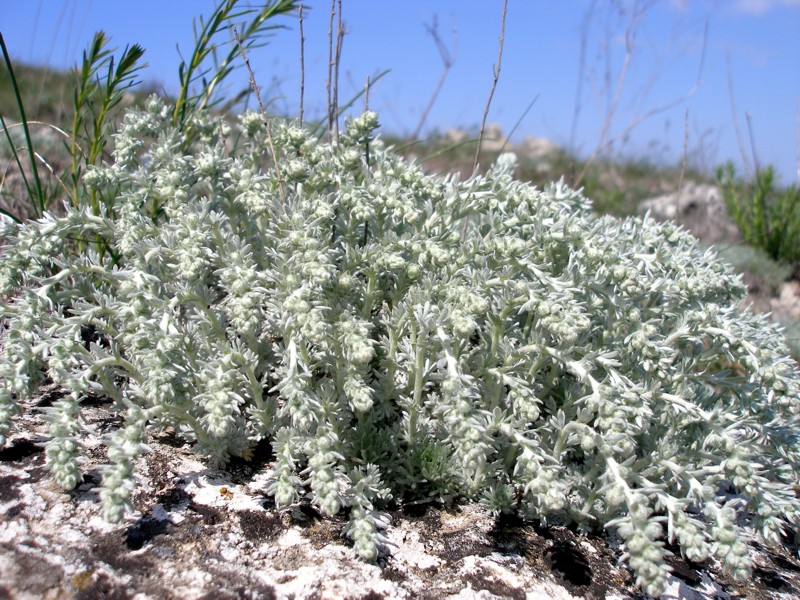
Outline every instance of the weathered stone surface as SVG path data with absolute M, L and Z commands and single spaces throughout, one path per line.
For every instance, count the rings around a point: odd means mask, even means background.
M 714 185 L 692 182 L 687 182 L 680 190 L 649 199 L 641 203 L 639 210 L 643 213 L 650 211 L 654 218 L 665 220 L 673 220 L 684 226 L 696 236 L 707 244 L 716 244 L 722 242 L 732 242 L 742 239 L 739 231 L 729 214 L 725 206 L 721 190 Z
M 106 457 L 98 436 L 114 423 L 110 404 L 100 403 L 85 407 L 85 425 L 98 434 L 88 437 L 84 482 L 70 494 L 56 489 L 46 476 L 42 443 L 46 438 L 40 411 L 58 394 L 54 390 L 29 405 L 26 415 L 15 422 L 10 443 L 0 454 L 0 598 L 30 600 L 43 598 L 190 599 L 272 598 L 377 600 L 383 598 L 531 599 L 610 598 L 637 597 L 628 572 L 617 563 L 619 552 L 614 538 L 583 536 L 563 527 L 537 527 L 512 518 L 494 519 L 479 506 L 447 507 L 433 505 L 393 507 L 386 547 L 375 565 L 358 561 L 343 533 L 345 518 L 323 518 L 308 503 L 279 512 L 263 492 L 270 456 L 269 446 L 259 448 L 251 462 L 236 461 L 225 471 L 208 469 L 176 437 L 165 434 L 149 441 L 151 451 L 140 460 L 140 476 L 133 500 L 136 511 L 123 525 L 110 525 L 101 520 L 96 487 L 100 480 L 97 465 Z M 674 576 L 667 598 L 774 598 L 800 595 L 800 565 L 787 550 L 769 551 L 754 547 L 758 566 L 754 581 L 736 585 L 717 570 L 715 563 L 693 565 L 673 556 Z
M 794 280 L 785 283 L 781 286 L 779 295 L 775 298 L 771 298 L 769 309 L 777 318 L 795 321 L 800 321 L 800 281 Z
M 547 138 L 532 136 L 526 136 L 519 144 L 513 144 L 505 134 L 502 127 L 499 123 L 488 123 L 485 128 L 482 143 L 482 150 L 490 152 L 498 152 L 503 150 L 517 153 L 520 157 L 535 160 L 545 159 L 562 152 L 561 147 Z M 456 144 L 468 141 L 469 135 L 466 131 L 458 129 L 451 129 L 446 132 L 445 136 L 449 143 Z

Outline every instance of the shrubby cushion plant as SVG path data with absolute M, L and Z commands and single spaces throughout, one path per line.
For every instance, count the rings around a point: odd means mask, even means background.
M 428 176 L 374 138 L 378 117 L 369 111 L 350 121 L 339 139 L 322 143 L 292 121 L 270 123 L 278 163 L 273 165 L 261 116 L 246 112 L 234 127 L 199 111 L 180 132 L 171 125 L 171 108 L 153 97 L 143 110 L 130 110 L 116 136 L 113 164 L 88 170 L 84 181 L 99 201 L 99 213 L 67 207 L 65 215 L 20 225 L 6 220 L 1 234 L 7 241 L 0 270 L 4 329 L 0 365 L 0 441 L 8 435 L 10 419 L 48 378 L 65 391 L 48 411 L 47 463 L 55 481 L 69 490 L 81 479 L 81 403 L 90 397 L 110 397 L 125 423 L 108 437 L 101 497 L 107 519 L 122 520 L 134 482 L 134 465 L 151 431 L 171 428 L 216 466 L 235 456 L 247 457 L 257 443 L 268 440 L 274 454 L 267 491 L 282 508 L 307 498 L 328 516 L 349 510 L 348 534 L 361 558 L 376 558 L 388 500 L 481 501 L 492 513 L 516 513 L 528 519 L 578 524 L 585 531 L 616 527 L 638 583 L 652 595 L 665 587 L 667 542 L 696 562 L 713 556 L 740 579 L 751 572 L 747 535 L 775 545 L 800 516 L 792 485 L 798 481 L 798 373 L 779 331 L 762 317 L 734 309 L 745 291 L 739 278 L 679 227 L 645 218 L 621 220 L 593 215 L 589 201 L 560 182 L 540 190 L 514 179 L 515 157 L 504 153 L 483 177 Z

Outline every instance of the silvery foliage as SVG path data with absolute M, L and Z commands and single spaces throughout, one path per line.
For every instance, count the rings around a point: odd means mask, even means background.
M 216 465 L 250 453 L 257 442 L 268 439 L 275 455 L 267 491 L 281 508 L 307 498 L 328 516 L 349 507 L 349 534 L 360 557 L 375 559 L 386 520 L 379 511 L 391 494 L 398 500 L 478 500 L 495 513 L 516 512 L 527 518 L 579 524 L 585 530 L 615 526 L 639 585 L 651 595 L 665 589 L 667 540 L 694 562 L 714 556 L 740 579 L 751 572 L 746 536 L 753 534 L 774 545 L 800 515 L 791 485 L 798 480 L 798 373 L 779 331 L 759 316 L 734 309 L 744 292 L 740 279 L 678 226 L 646 219 L 597 218 L 582 195 L 557 182 L 541 190 L 514 180 L 515 157 L 503 154 L 484 177 L 429 177 L 372 138 L 378 118 L 370 111 L 350 121 L 337 143 L 319 143 L 297 124 L 272 122 L 281 178 L 270 166 L 262 119 L 247 112 L 235 128 L 200 114 L 191 125 L 192 153 L 181 152 L 187 141 L 169 123 L 169 108 L 153 97 L 144 110 L 131 110 L 116 136 L 114 164 L 87 172 L 85 182 L 105 204 L 103 215 L 74 210 L 22 226 L 5 221 L 1 236 L 8 240 L 0 270 L 4 330 L 0 366 L 0 441 L 8 434 L 10 418 L 47 377 L 66 392 L 48 411 L 47 463 L 56 482 L 70 490 L 81 478 L 81 402 L 93 396 L 111 397 L 125 424 L 108 435 L 101 499 L 107 519 L 122 519 L 134 485 L 134 465 L 151 431 L 170 427 Z M 739 493 L 731 500 L 718 496 L 727 482 Z

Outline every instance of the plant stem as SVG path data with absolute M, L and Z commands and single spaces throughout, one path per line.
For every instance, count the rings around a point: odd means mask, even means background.
M 421 406 L 423 386 L 424 386 L 426 342 L 424 337 L 425 331 L 420 332 L 416 318 L 412 316 L 411 323 L 411 343 L 415 350 L 415 362 L 414 385 L 412 401 L 409 411 L 408 432 L 408 439 L 410 446 L 415 443 L 417 436 L 417 425 L 418 417 Z
M 259 89 L 255 81 L 254 75 L 247 56 L 241 43 L 240 37 L 236 27 L 234 25 L 233 30 L 239 50 L 243 59 L 250 78 L 249 81 L 251 87 L 255 93 L 263 123 L 266 129 L 267 139 L 271 154 L 278 183 L 281 201 L 285 204 L 286 200 L 282 178 L 276 152 L 274 147 L 267 116 L 262 101 Z

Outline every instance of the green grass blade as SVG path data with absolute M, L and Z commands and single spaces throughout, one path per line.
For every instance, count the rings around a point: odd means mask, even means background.
M 19 170 L 25 186 L 31 199 L 35 212 L 36 205 L 33 201 L 34 197 L 34 193 L 31 187 L 20 159 L 14 142 L 10 135 L 8 127 L 1 113 L 0 115 L 0 125 L 2 125 L 5 136 L 15 162 Z
M 300 0 L 273 0 L 264 2 L 262 8 L 241 7 L 240 0 L 227 0 L 218 6 L 208 20 L 199 19 L 195 24 L 195 46 L 188 61 L 183 60 L 179 68 L 180 87 L 173 114 L 173 123 L 183 128 L 190 113 L 196 110 L 213 107 L 221 100 L 216 99 L 217 91 L 222 83 L 235 69 L 239 53 L 238 44 L 231 44 L 226 53 L 221 52 L 221 59 L 217 54 L 223 45 L 216 42 L 219 33 L 230 31 L 236 19 L 245 19 L 240 29 L 240 43 L 245 50 L 265 45 L 261 41 L 273 30 L 281 28 L 281 25 L 273 25 L 269 22 L 275 17 L 284 15 L 297 9 Z M 202 82 L 201 92 L 193 94 L 190 89 L 198 82 Z M 205 67 L 209 59 L 213 59 L 213 68 Z
M 46 209 L 46 204 L 45 197 L 40 178 L 39 179 L 38 168 L 35 159 L 33 145 L 28 126 L 27 119 L 9 54 L 6 47 L 2 33 L 0 33 L 0 47 L 2 50 L 4 61 L 7 67 L 18 108 L 25 138 L 34 181 L 34 186 L 35 196 L 31 191 L 30 186 L 28 189 L 34 211 L 37 216 L 41 216 Z M 3 121 L 3 125 L 10 143 L 10 136 Z M 14 151 L 15 158 L 21 169 L 18 157 Z
M 0 207 L 0 214 L 4 215 L 10 218 L 16 222 L 19 223 L 23 222 L 19 219 L 19 218 L 10 212 Z

